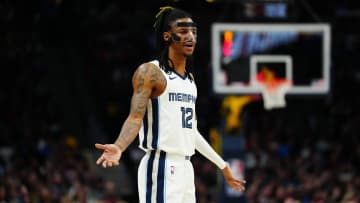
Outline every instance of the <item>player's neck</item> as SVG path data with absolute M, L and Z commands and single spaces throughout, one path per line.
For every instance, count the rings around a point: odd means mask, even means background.
M 185 56 L 176 56 L 172 55 L 174 56 L 169 56 L 171 60 L 174 63 L 170 65 L 174 65 L 174 71 L 175 71 L 179 74 L 183 76 L 185 75 L 186 60 L 187 60 Z

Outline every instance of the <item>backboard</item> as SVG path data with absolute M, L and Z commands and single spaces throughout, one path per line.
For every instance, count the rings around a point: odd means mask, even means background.
M 288 90 L 287 94 L 325 94 L 329 92 L 330 88 L 330 26 L 326 24 L 258 24 L 224 23 L 214 23 L 212 26 L 212 80 L 214 92 L 220 94 L 254 94 L 261 93 L 261 89 L 256 84 L 258 75 L 265 69 L 269 70 L 275 74 L 276 78 L 283 78 L 292 81 L 292 87 Z

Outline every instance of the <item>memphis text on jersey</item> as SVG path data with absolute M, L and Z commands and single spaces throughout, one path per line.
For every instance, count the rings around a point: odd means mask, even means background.
M 196 96 L 190 94 L 182 93 L 170 92 L 169 95 L 169 101 L 172 102 L 176 101 L 177 102 L 181 102 L 194 103 L 195 105 L 196 100 Z

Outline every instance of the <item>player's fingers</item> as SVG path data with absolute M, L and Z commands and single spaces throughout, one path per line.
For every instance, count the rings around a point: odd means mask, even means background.
M 97 143 L 95 145 L 96 148 L 105 150 L 106 149 L 106 145 L 101 144 Z
M 114 164 L 114 166 L 118 166 L 119 165 L 119 161 L 115 161 Z
M 104 168 L 108 167 L 107 166 L 107 162 L 109 161 L 105 160 L 102 162 L 103 169 Z
M 240 191 L 246 190 L 245 189 L 245 188 L 243 184 L 244 184 L 244 182 L 239 180 L 236 180 L 234 183 L 234 188 Z
M 112 167 L 113 165 L 113 164 L 110 160 L 107 164 L 108 167 Z
M 242 180 L 236 180 L 236 183 L 242 185 L 246 183 L 246 181 Z
M 243 187 L 234 188 L 240 192 L 245 190 L 245 188 Z
M 102 156 L 101 157 L 97 159 L 96 164 L 98 164 L 98 165 L 102 163 L 103 162 L 105 158 Z
M 243 191 L 244 189 L 244 187 L 239 185 L 234 184 L 233 186 L 232 184 L 232 188 L 239 191 Z
M 238 190 L 241 191 L 245 190 L 245 187 L 241 185 L 239 187 L 238 185 Z

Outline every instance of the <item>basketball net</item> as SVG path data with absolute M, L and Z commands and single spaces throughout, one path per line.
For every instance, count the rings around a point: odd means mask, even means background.
M 284 79 L 273 79 L 275 80 L 267 81 L 257 81 L 257 84 L 261 87 L 262 95 L 264 103 L 264 108 L 268 110 L 270 110 L 274 108 L 282 108 L 286 106 L 285 93 L 289 90 L 292 85 L 291 81 Z

